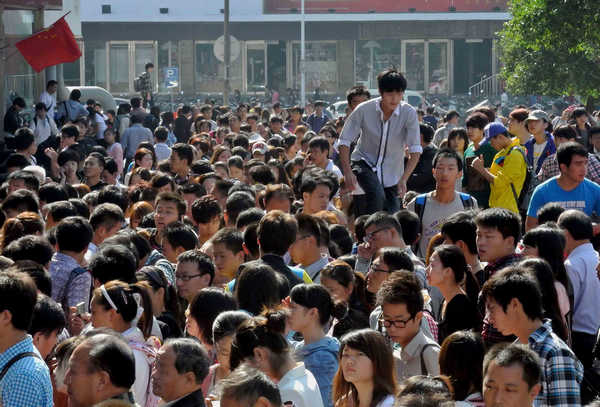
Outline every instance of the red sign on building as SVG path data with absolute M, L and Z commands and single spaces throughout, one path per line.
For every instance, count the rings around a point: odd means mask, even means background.
M 323 13 L 394 13 L 417 12 L 475 12 L 506 11 L 508 0 L 384 0 L 305 0 L 305 12 L 310 14 Z M 299 12 L 301 7 L 301 0 L 264 0 L 264 13 L 269 14 L 287 14 L 291 12 Z
M 62 0 L 2 0 L 5 5 L 5 9 L 28 10 L 35 9 L 44 8 L 48 10 L 62 10 Z

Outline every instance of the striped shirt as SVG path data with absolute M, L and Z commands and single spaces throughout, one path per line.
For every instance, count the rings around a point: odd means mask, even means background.
M 583 377 L 583 367 L 572 351 L 557 335 L 552 332 L 551 321 L 546 319 L 543 325 L 531 334 L 528 340 L 530 348 L 535 351 L 543 362 L 542 371 L 541 390 L 534 402 L 534 406 L 538 407 L 545 406 L 581 406 L 580 387 Z
M 12 365 L 0 383 L 0 406 L 7 407 L 53 407 L 53 393 L 49 370 L 45 362 L 40 358 L 29 356 L 19 360 Z M 4 352 L 0 354 L 0 372 L 12 358 L 21 353 L 28 352 L 39 353 L 35 347 L 31 336 L 27 334 L 26 338 L 10 347 Z

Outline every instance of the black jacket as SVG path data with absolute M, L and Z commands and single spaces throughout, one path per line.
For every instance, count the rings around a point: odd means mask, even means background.
M 172 407 L 205 407 L 204 397 L 201 389 L 199 389 L 194 392 L 187 395 L 172 405 Z
M 407 190 L 419 193 L 426 193 L 434 190 L 436 183 L 432 173 L 433 165 L 433 159 L 438 150 L 434 145 L 431 144 L 423 148 L 423 151 L 415 168 L 407 182 Z

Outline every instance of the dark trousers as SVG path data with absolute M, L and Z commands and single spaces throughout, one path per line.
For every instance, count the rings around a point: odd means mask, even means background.
M 358 183 L 364 192 L 364 195 L 354 195 L 354 211 L 356 217 L 363 215 L 369 215 L 378 211 L 384 210 L 390 213 L 400 210 L 400 203 L 398 197 L 396 185 L 390 187 L 384 188 L 378 178 L 376 173 L 363 161 L 357 161 L 352 163 L 352 170 L 356 177 Z
M 593 358 L 593 353 L 594 347 L 596 343 L 596 336 L 591 334 L 573 331 L 572 334 L 572 349 L 575 354 L 584 366 L 584 368 L 588 368 L 592 366 Z

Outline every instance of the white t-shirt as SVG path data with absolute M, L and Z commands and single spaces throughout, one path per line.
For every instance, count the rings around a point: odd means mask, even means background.
M 547 144 L 547 141 L 544 141 L 542 144 L 534 143 L 533 150 L 533 160 L 536 165 L 535 165 L 537 168 L 537 163 L 539 159 Z
M 94 121 L 98 126 L 98 132 L 96 135 L 96 139 L 103 139 L 104 137 L 104 133 L 107 128 L 107 127 L 104 116 L 100 113 L 96 113 L 94 117 Z
M 287 372 L 281 379 L 278 384 L 283 404 L 287 406 L 287 403 L 294 407 L 323 407 L 323 403 L 319 387 L 312 373 L 304 367 L 304 363 L 298 363 L 295 367 Z

